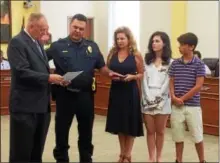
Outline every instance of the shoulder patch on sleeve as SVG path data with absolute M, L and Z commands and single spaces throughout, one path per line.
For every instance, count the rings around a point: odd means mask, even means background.
M 44 45 L 44 50 L 46 50 L 50 48 L 51 44 L 47 44 L 49 45 Z

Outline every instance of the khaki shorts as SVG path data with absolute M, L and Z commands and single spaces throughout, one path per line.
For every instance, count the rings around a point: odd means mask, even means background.
M 192 138 L 194 143 L 198 143 L 202 141 L 203 141 L 203 129 L 202 114 L 201 107 L 184 106 L 178 107 L 174 105 L 172 107 L 171 118 L 170 118 L 172 134 L 173 141 L 178 142 L 182 142 L 184 141 L 185 123 L 186 122 L 190 133 L 191 133 Z

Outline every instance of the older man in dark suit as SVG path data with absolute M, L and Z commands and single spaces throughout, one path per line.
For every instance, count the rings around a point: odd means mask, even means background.
M 48 131 L 50 120 L 50 84 L 59 84 L 63 82 L 63 77 L 56 74 L 50 74 L 48 62 L 45 52 L 39 42 L 42 36 L 46 34 L 48 30 L 48 26 L 46 18 L 41 13 L 34 13 L 29 16 L 26 28 L 11 40 L 8 46 L 8 58 L 11 68 L 11 72 L 12 78 L 11 82 L 10 103 L 10 155 L 9 162 L 42 162 L 42 156 L 47 133 Z

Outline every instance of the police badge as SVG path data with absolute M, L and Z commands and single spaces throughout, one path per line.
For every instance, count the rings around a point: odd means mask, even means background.
M 92 47 L 90 46 L 89 45 L 87 49 L 89 53 L 92 53 Z

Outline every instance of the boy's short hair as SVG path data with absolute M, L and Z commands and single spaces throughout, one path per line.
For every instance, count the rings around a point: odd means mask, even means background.
M 199 59 L 203 58 L 202 57 L 201 53 L 199 52 L 201 51 L 196 51 L 196 49 L 193 53 L 193 54 L 198 56 Z
M 178 37 L 177 40 L 179 43 L 185 45 L 186 44 L 191 46 L 195 46 L 194 47 L 193 51 L 196 47 L 198 42 L 198 38 L 197 37 L 194 33 L 189 32 L 184 34 L 183 34 Z

